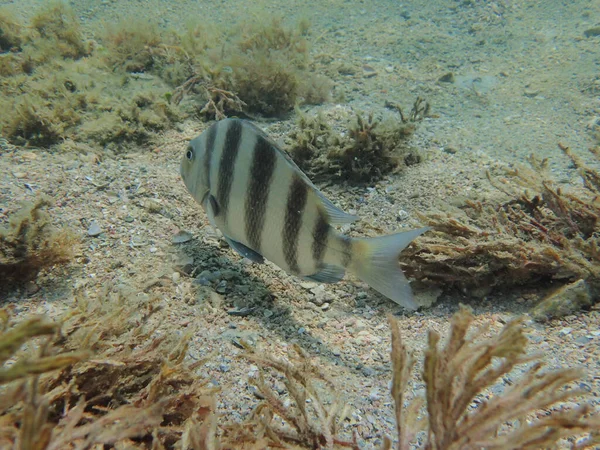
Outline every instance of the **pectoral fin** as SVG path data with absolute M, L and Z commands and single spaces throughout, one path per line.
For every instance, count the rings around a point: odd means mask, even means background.
M 242 244 L 226 236 L 224 236 L 230 247 L 244 257 L 256 263 L 263 264 L 264 260 L 263 256 L 253 250 Z
M 339 281 L 344 277 L 345 271 L 342 267 L 326 264 L 316 273 L 305 278 L 311 281 L 323 283 L 335 283 Z
M 218 229 L 216 223 L 215 218 L 218 214 L 220 210 L 219 206 L 215 197 L 211 195 L 208 195 L 205 201 L 204 208 L 207 214 L 209 221 L 211 225 L 214 229 Z

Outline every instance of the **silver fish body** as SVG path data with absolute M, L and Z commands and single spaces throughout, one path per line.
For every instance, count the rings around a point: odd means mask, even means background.
M 427 228 L 375 238 L 356 239 L 345 236 L 335 230 L 334 225 L 356 221 L 357 217 L 346 213 L 331 203 L 285 153 L 258 128 L 249 122 L 237 118 L 218 121 L 189 143 L 181 162 L 181 175 L 188 190 L 206 212 L 211 223 L 220 230 L 231 246 L 242 255 L 256 262 L 262 262 L 264 257 L 292 274 L 320 282 L 336 282 L 342 279 L 347 268 L 374 288 L 398 303 L 410 309 L 416 308 L 409 285 L 399 266 L 398 253 Z

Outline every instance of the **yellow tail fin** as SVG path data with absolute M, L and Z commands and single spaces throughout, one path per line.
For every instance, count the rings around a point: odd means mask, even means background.
M 418 307 L 414 300 L 410 286 L 400 267 L 398 259 L 400 252 L 409 245 L 412 240 L 431 228 L 426 227 L 381 237 L 357 239 L 357 246 L 360 250 L 357 255 L 357 260 L 352 269 L 358 277 L 379 292 L 405 308 L 415 311 Z

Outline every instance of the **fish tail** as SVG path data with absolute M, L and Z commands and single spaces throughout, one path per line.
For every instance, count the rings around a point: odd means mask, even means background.
M 413 239 L 427 231 L 428 227 L 422 228 L 380 237 L 356 239 L 354 244 L 355 254 L 355 260 L 352 268 L 354 273 L 371 287 L 400 305 L 411 310 L 417 309 L 418 306 L 414 300 L 410 286 L 400 267 L 398 259 L 400 252 L 408 246 Z

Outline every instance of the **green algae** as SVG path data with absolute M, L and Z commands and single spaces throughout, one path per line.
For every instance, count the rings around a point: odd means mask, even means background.
M 266 24 L 247 22 L 231 28 L 190 25 L 180 31 L 161 28 L 158 24 L 126 19 L 97 32 L 95 36 L 85 36 L 72 10 L 65 3 L 52 3 L 36 12 L 28 25 L 21 24 L 8 13 L 0 12 L 0 75 L 0 131 L 14 145 L 49 147 L 67 140 L 84 141 L 97 148 L 116 144 L 119 148 L 145 143 L 159 132 L 191 117 L 220 118 L 233 114 L 284 116 L 297 104 L 322 102 L 328 98 L 331 82 L 311 72 L 306 20 L 293 27 L 285 26 L 280 19 Z

